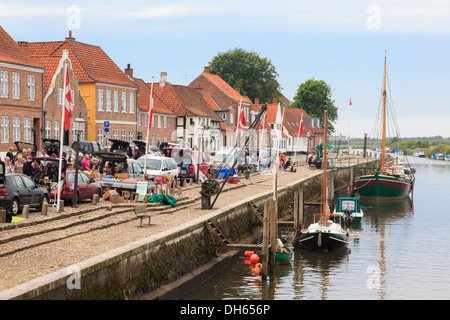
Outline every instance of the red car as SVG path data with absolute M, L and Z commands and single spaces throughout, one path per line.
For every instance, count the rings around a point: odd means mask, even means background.
M 92 180 L 83 172 L 79 170 L 78 175 L 78 200 L 87 199 L 92 199 L 95 194 L 98 194 L 101 198 L 102 192 L 101 185 Z M 60 198 L 67 201 L 71 201 L 73 199 L 75 184 L 75 170 L 66 170 L 65 175 L 63 189 Z M 58 193 L 52 192 L 50 196 L 52 198 L 56 198 Z

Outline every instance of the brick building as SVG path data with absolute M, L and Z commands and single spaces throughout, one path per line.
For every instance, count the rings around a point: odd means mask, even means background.
M 154 92 L 153 105 L 153 114 L 152 125 L 149 131 L 148 138 L 149 138 L 148 142 L 150 146 L 156 146 L 162 142 L 169 142 L 176 143 L 176 129 L 177 115 L 167 107 L 165 103 L 160 99 L 158 95 Z M 137 140 L 146 140 L 147 136 L 148 120 L 148 114 L 147 110 L 150 98 L 151 90 L 151 83 L 146 83 L 141 79 L 133 78 L 133 71 L 128 64 L 127 70 L 126 68 L 124 72 L 133 79 L 138 88 L 137 101 Z
M 0 152 L 4 153 L 8 151 L 9 147 L 14 147 L 14 141 L 23 141 L 37 144 L 37 148 L 41 148 L 42 124 L 43 83 L 44 69 L 40 64 L 26 54 L 21 48 L 4 29 L 0 25 L 0 129 Z
M 220 77 L 210 73 L 209 67 L 205 66 L 203 72 L 189 84 L 189 87 L 195 88 L 210 105 L 218 116 L 225 124 L 222 128 L 223 142 L 223 146 L 232 146 L 235 142 L 235 134 L 237 119 L 237 114 L 241 99 L 243 104 L 245 118 L 248 126 L 251 121 L 250 113 L 251 111 L 252 101 L 247 97 L 241 95 L 239 89 L 233 88 L 229 85 Z
M 52 57 L 61 57 L 63 50 L 67 50 L 72 66 L 74 75 L 78 82 L 80 92 L 86 104 L 88 110 L 86 140 L 100 142 L 105 146 L 110 146 L 109 139 L 105 138 L 105 121 L 109 121 L 110 138 L 131 141 L 135 139 L 137 129 L 136 108 L 137 104 L 136 100 L 137 87 L 134 83 L 111 59 L 100 47 L 79 42 L 69 32 L 69 37 L 62 41 L 21 43 L 30 56 L 37 58 Z M 79 115 L 74 112 L 72 116 L 74 120 Z

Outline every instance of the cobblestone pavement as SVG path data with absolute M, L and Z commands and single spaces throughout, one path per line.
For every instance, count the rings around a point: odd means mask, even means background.
M 139 221 L 133 211 L 133 205 L 125 204 L 115 205 L 111 211 L 104 208 L 110 203 L 101 199 L 98 205 L 94 206 L 89 202 L 82 202 L 78 209 L 66 207 L 64 213 L 56 213 L 56 208 L 49 208 L 48 216 L 43 216 L 38 212 L 30 212 L 30 218 L 25 222 L 17 223 L 16 229 L 0 230 L 0 291 L 10 288 L 38 277 L 72 265 L 89 258 L 176 226 L 211 212 L 211 210 L 202 210 L 200 200 L 200 185 L 194 184 L 184 188 L 182 194 L 176 197 L 179 203 L 174 207 L 155 204 L 152 210 L 159 210 L 163 213 L 152 217 L 152 224 L 139 227 Z M 212 211 L 228 205 L 237 199 L 241 199 L 272 189 L 273 176 L 269 174 L 252 174 L 249 179 L 242 178 L 238 184 L 226 184 L 222 194 L 218 198 Z M 307 165 L 297 166 L 297 173 L 278 171 L 278 187 L 322 172 L 318 170 L 311 170 Z M 20 224 L 28 226 L 18 228 Z

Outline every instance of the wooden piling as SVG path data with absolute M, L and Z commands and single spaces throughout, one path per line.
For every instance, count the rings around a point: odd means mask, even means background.
M 269 225 L 270 207 L 270 203 L 265 203 L 264 206 L 263 227 L 263 246 L 262 251 L 263 257 L 262 278 L 264 279 L 266 278 L 268 273 L 269 251 Z
M 269 257 L 270 255 L 270 272 L 272 273 L 274 269 L 273 267 L 275 264 L 275 254 L 277 239 L 277 231 L 278 227 L 277 220 L 277 200 L 272 200 L 270 203 L 270 232 L 269 230 L 270 235 L 269 235 L 271 247 Z

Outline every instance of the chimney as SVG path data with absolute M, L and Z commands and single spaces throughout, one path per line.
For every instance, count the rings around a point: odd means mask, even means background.
M 254 100 L 254 104 L 259 104 L 259 98 L 255 98 Z
M 127 68 L 125 69 L 124 70 L 125 75 L 130 76 L 128 77 L 133 78 L 133 70 L 134 69 L 130 68 L 130 64 L 127 64 Z
M 167 81 L 167 72 L 161 72 L 160 75 L 160 87 L 164 87 Z
M 209 66 L 205 66 L 204 69 L 204 73 L 205 73 L 209 74 L 210 72 L 210 67 Z
M 69 37 L 66 37 L 65 40 L 68 41 L 73 41 L 76 39 L 72 37 L 72 32 L 73 31 L 69 30 Z

